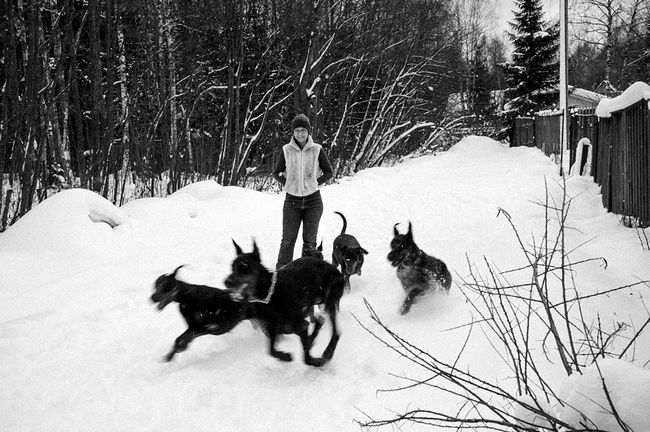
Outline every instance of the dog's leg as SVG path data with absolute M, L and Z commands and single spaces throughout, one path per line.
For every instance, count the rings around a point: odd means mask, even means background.
M 310 341 L 313 345 L 313 342 L 318 335 L 324 323 L 325 319 L 320 310 L 316 310 L 317 306 L 315 306 L 310 321 L 314 323 L 314 327 L 310 336 Z
M 276 351 L 275 345 L 277 341 L 278 333 L 273 328 L 268 330 L 269 341 L 270 355 L 282 361 L 289 362 L 293 359 L 291 354 L 277 350 Z
M 346 292 L 350 292 L 351 291 L 350 278 L 350 274 L 344 274 L 344 290 L 345 288 Z
M 303 353 L 304 363 L 310 366 L 321 367 L 326 362 L 321 358 L 313 358 L 310 353 L 313 343 L 313 341 L 322 326 L 322 318 L 316 321 L 314 329 L 310 335 L 309 332 L 309 323 L 306 321 L 295 329 L 295 334 L 299 335 L 303 348 Z
M 338 331 L 337 320 L 337 308 L 332 308 L 328 311 L 329 313 L 330 321 L 332 325 L 332 336 L 326 348 L 323 353 L 323 360 L 327 361 L 331 360 L 337 345 L 340 338 L 340 335 Z
M 418 296 L 424 294 L 424 290 L 421 288 L 412 288 L 408 293 L 402 305 L 400 312 L 403 316 L 404 315 L 409 312 L 412 304 L 416 302 Z
M 338 268 L 340 264 L 339 263 L 337 260 L 336 255 L 333 251 L 332 256 L 332 265 L 333 265 Z
M 310 353 L 312 345 L 313 337 L 312 339 L 313 333 L 310 336 L 306 328 L 298 333 L 303 347 L 304 363 L 310 366 L 319 367 L 323 366 L 326 362 L 326 359 L 320 358 L 312 357 Z
M 165 361 L 168 362 L 172 360 L 175 354 L 186 350 L 189 343 L 197 337 L 205 333 L 201 333 L 191 329 L 187 329 L 186 331 L 176 338 L 174 347 L 165 357 Z

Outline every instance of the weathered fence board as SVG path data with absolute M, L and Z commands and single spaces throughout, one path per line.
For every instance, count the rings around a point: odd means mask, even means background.
M 535 119 L 531 117 L 519 117 L 515 119 L 515 124 L 513 140 L 513 146 L 527 146 L 531 147 L 535 146 Z
M 535 134 L 534 138 L 536 146 L 542 150 L 547 155 L 555 154 L 560 155 L 561 143 L 562 113 L 539 116 L 535 116 Z

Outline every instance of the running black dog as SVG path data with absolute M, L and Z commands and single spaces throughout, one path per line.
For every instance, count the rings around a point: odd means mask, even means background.
M 341 272 L 344 276 L 345 288 L 350 290 L 350 276 L 354 274 L 360 275 L 364 261 L 364 255 L 369 253 L 364 249 L 353 235 L 346 234 L 347 222 L 346 218 L 342 213 L 335 211 L 343 220 L 343 226 L 340 234 L 335 239 L 333 243 L 332 260 L 332 264 L 341 267 Z
M 322 366 L 332 358 L 340 336 L 337 327 L 337 314 L 340 300 L 344 290 L 343 276 L 334 266 L 320 259 L 312 257 L 304 257 L 293 261 L 272 273 L 262 265 L 258 247 L 254 242 L 252 253 L 244 253 L 237 243 L 233 240 L 237 255 L 232 264 L 232 272 L 225 281 L 226 287 L 231 290 L 237 300 L 241 299 L 249 304 L 251 312 L 260 323 L 269 339 L 269 354 L 283 361 L 292 361 L 292 354 L 276 350 L 275 345 L 280 334 L 297 334 L 301 339 L 305 364 L 312 366 Z M 310 323 L 314 321 L 314 309 L 315 305 L 322 305 L 332 324 L 332 336 L 321 358 L 311 356 L 310 351 L 314 340 L 319 332 L 324 320 L 317 320 L 310 335 L 309 330 Z
M 247 304 L 240 302 L 234 301 L 228 291 L 207 286 L 190 284 L 176 279 L 176 275 L 181 266 L 172 273 L 162 275 L 156 280 L 153 294 L 151 300 L 156 303 L 158 310 L 163 310 L 170 302 L 178 302 L 180 311 L 189 328 L 176 339 L 174 347 L 165 358 L 167 362 L 171 361 L 176 353 L 184 351 L 192 340 L 205 334 L 220 335 L 228 332 L 242 321 L 250 317 L 247 312 Z
M 400 234 L 396 228 L 398 224 L 394 225 L 394 237 L 390 244 L 391 250 L 387 257 L 393 266 L 397 268 L 397 276 L 407 294 L 401 308 L 401 314 L 407 314 L 415 301 L 417 297 L 422 295 L 429 291 L 433 291 L 438 288 L 443 288 L 448 294 L 452 281 L 452 277 L 445 263 L 439 259 L 428 255 L 417 246 L 413 239 L 411 221 L 407 234 Z

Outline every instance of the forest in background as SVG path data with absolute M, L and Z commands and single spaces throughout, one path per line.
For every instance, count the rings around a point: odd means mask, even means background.
M 503 65 L 508 62 L 508 46 L 504 36 L 493 36 L 494 6 L 481 0 L 214 0 L 199 1 L 147 0 L 1 0 L 3 15 L 0 38 L 1 62 L 0 173 L 4 173 L 0 194 L 0 232 L 39 202 L 63 188 L 81 187 L 93 190 L 119 205 L 131 198 L 167 195 L 190 182 L 210 178 L 224 185 L 268 186 L 268 173 L 281 147 L 290 138 L 290 120 L 296 113 L 303 112 L 312 118 L 314 140 L 325 146 L 338 177 L 413 153 L 435 151 L 451 144 L 455 133 L 489 133 L 494 130 L 496 107 L 489 92 L 507 87 Z M 588 75 L 600 83 L 608 69 L 611 82 L 616 85 L 617 59 L 606 52 L 616 52 L 616 45 L 590 43 L 578 55 L 605 56 L 605 62 L 594 63 Z M 648 14 L 641 1 L 633 26 L 618 25 L 610 41 L 636 30 L 642 54 L 648 45 Z M 465 95 L 467 111 L 450 115 L 446 109 L 450 93 Z M 638 44 L 624 54 L 632 61 L 639 51 Z M 586 89 L 595 86 L 575 82 Z

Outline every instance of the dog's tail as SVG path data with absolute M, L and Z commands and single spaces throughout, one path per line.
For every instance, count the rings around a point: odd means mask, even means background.
M 339 215 L 342 219 L 343 221 L 343 225 L 342 230 L 340 234 L 345 234 L 347 226 L 347 221 L 344 215 L 341 213 L 337 211 L 334 212 Z

